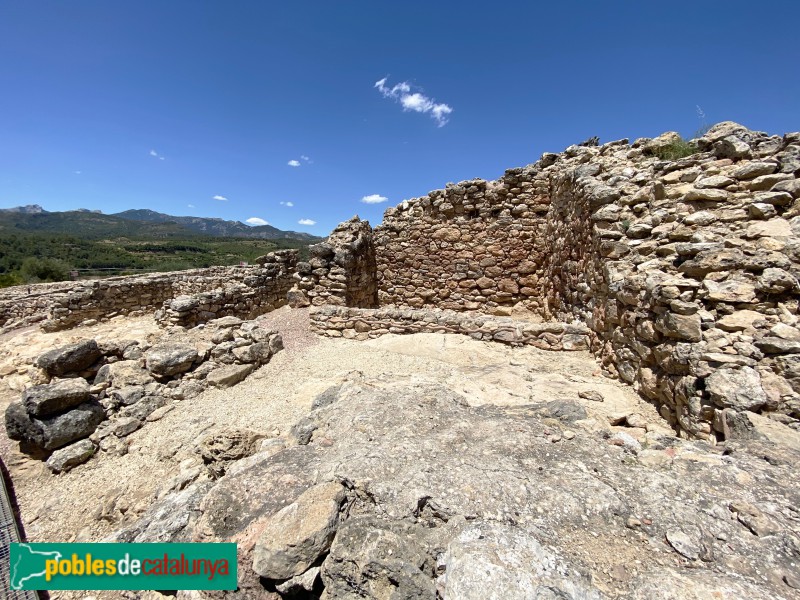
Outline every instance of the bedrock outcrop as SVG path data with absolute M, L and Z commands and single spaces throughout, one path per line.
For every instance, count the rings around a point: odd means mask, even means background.
M 720 447 L 667 435 L 651 435 L 646 445 L 584 426 L 579 412 L 562 408 L 543 420 L 540 405 L 470 406 L 468 399 L 434 382 L 363 380 L 356 378 L 322 393 L 310 414 L 295 427 L 295 439 L 272 443 L 262 451 L 233 463 L 216 483 L 202 482 L 167 496 L 109 539 L 120 541 L 236 541 L 239 545 L 239 590 L 225 594 L 208 592 L 209 597 L 272 598 L 301 591 L 328 600 L 348 598 L 506 599 L 695 598 L 724 597 L 770 600 L 796 598 L 800 538 L 797 533 L 799 490 L 791 484 L 799 451 L 758 438 Z

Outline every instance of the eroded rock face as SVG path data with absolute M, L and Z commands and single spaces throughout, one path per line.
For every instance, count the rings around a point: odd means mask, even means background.
M 447 569 L 444 579 L 444 598 L 464 600 L 505 600 L 511 589 L 515 598 L 568 598 L 576 600 L 599 600 L 602 596 L 598 589 L 593 588 L 590 577 L 574 575 L 575 567 L 562 559 L 554 552 L 546 548 L 533 536 L 516 528 L 494 523 L 468 525 L 449 543 L 444 559 Z
M 338 482 L 331 482 L 310 488 L 301 494 L 295 502 L 279 511 L 267 520 L 254 549 L 253 569 L 259 576 L 274 580 L 286 580 L 301 574 L 310 568 L 329 549 L 338 525 L 340 510 L 345 498 L 344 489 Z
M 315 581 L 318 567 L 325 598 L 509 598 L 700 597 L 737 592 L 756 599 L 789 598 L 800 542 L 793 521 L 800 491 L 784 482 L 792 479 L 799 451 L 744 438 L 727 454 L 707 444 L 650 434 L 647 448 L 630 448 L 579 421 L 543 421 L 535 407 L 470 406 L 466 398 L 433 384 L 383 381 L 345 383 L 330 389 L 307 417 L 316 426 L 309 443 L 261 452 L 233 464 L 215 484 L 165 497 L 114 539 L 145 541 L 165 540 L 238 541 L 241 594 L 263 592 L 264 574 L 288 594 L 302 580 Z M 189 508 L 175 508 L 182 497 L 192 498 Z M 575 429 L 570 437 L 561 426 Z
M 200 442 L 200 455 L 212 474 L 216 477 L 223 475 L 228 464 L 234 461 L 250 456 L 256 452 L 258 443 L 264 436 L 256 432 L 245 429 L 225 428 L 206 437 Z

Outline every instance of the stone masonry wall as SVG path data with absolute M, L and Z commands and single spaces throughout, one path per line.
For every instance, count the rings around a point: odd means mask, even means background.
M 772 136 L 728 122 L 717 125 L 698 141 L 699 152 L 678 160 L 661 160 L 656 155 L 678 137 L 672 133 L 628 144 L 627 139 L 597 147 L 572 146 L 561 154 L 545 154 L 535 165 L 509 171 L 495 183 L 476 180 L 460 183 L 389 209 L 374 235 L 380 304 L 402 307 L 476 310 L 501 316 L 521 308 L 544 320 L 583 322 L 592 329 L 592 349 L 609 373 L 624 380 L 661 408 L 662 415 L 687 437 L 716 438 L 748 434 L 742 411 L 764 412 L 793 426 L 800 426 L 800 330 L 797 326 L 800 261 L 800 133 Z
M 262 264 L 252 266 L 216 267 L 184 271 L 56 284 L 51 292 L 27 295 L 27 288 L 23 286 L 6 291 L 0 305 L 0 314 L 9 314 L 12 318 L 6 322 L 8 327 L 41 320 L 43 329 L 51 331 L 70 328 L 88 320 L 105 320 L 118 315 L 136 315 L 162 308 L 164 303 L 181 296 L 211 292 L 216 310 L 203 309 L 208 313 L 239 316 L 250 318 L 285 303 L 285 294 L 293 282 L 292 278 L 297 260 L 297 250 L 287 250 L 270 254 L 260 259 Z M 19 307 L 14 310 L 1 308 L 15 304 Z
M 322 306 L 312 310 L 310 314 L 312 329 L 319 334 L 334 337 L 362 340 L 373 338 L 389 333 L 399 334 L 418 333 L 451 333 L 468 335 L 474 339 L 500 342 L 515 346 L 529 345 L 545 350 L 589 350 L 591 330 L 586 325 L 551 322 L 547 323 L 531 323 L 514 320 L 510 318 L 436 309 L 432 310 L 388 307 L 376 309 L 353 308 L 337 306 Z
M 297 250 L 287 250 L 273 253 L 259 259 L 260 266 L 240 280 L 209 290 L 204 290 L 194 294 L 186 294 L 164 301 L 162 309 L 156 312 L 155 317 L 158 323 L 163 326 L 193 327 L 217 318 L 228 316 L 251 319 L 287 304 L 287 293 L 294 283 L 294 276 L 298 254 Z
M 73 290 L 76 284 L 72 282 L 60 282 L 56 283 L 35 284 L 5 288 L 0 290 L 0 332 L 25 326 L 45 320 L 56 297 L 63 296 Z
M 361 221 L 357 216 L 337 226 L 325 242 L 310 246 L 309 250 L 311 257 L 309 261 L 298 263 L 295 286 L 288 296 L 292 306 L 307 306 L 311 304 L 317 306 L 325 304 L 366 308 L 376 307 L 378 302 L 375 251 L 372 230 L 368 221 Z

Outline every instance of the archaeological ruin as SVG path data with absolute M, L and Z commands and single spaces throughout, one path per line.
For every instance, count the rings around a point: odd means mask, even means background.
M 481 584 L 471 570 L 487 558 L 474 547 L 485 537 L 531 561 L 543 561 L 548 598 L 706 597 L 721 585 L 727 598 L 799 597 L 800 538 L 797 535 L 796 466 L 788 459 L 763 459 L 753 470 L 779 469 L 784 483 L 769 490 L 779 500 L 770 505 L 725 500 L 724 526 L 716 535 L 698 524 L 690 536 L 681 528 L 682 511 L 691 523 L 701 523 L 702 501 L 690 499 L 691 482 L 676 483 L 662 474 L 649 481 L 678 496 L 657 536 L 685 562 L 709 570 L 673 573 L 675 589 L 698 596 L 660 595 L 659 582 L 672 563 L 659 563 L 639 579 L 601 591 L 591 584 L 590 567 L 551 553 L 516 527 L 533 522 L 548 532 L 541 544 L 557 546 L 558 528 L 568 521 L 573 533 L 585 522 L 609 517 L 620 520 L 620 531 L 650 532 L 636 508 L 660 501 L 644 495 L 625 470 L 626 453 L 650 457 L 648 467 L 661 468 L 676 445 L 713 454 L 714 460 L 696 459 L 697 478 L 731 495 L 751 480 L 740 473 L 725 479 L 721 449 L 762 442 L 753 421 L 762 418 L 793 433 L 800 432 L 800 133 L 770 135 L 724 121 L 696 140 L 696 152 L 678 159 L 663 159 L 663 150 L 681 138 L 671 132 L 652 139 L 572 146 L 558 154 L 546 153 L 535 163 L 506 171 L 499 179 L 462 181 L 387 210 L 376 228 L 356 217 L 340 224 L 325 241 L 310 247 L 310 259 L 301 262 L 295 250 L 265 255 L 256 265 L 31 286 L 0 291 L 0 334 L 35 325 L 47 332 L 77 330 L 118 317 L 152 316 L 163 334 L 164 342 L 143 346 L 137 343 L 97 346 L 93 341 L 53 350 L 30 365 L 30 384 L 6 412 L 7 435 L 47 462 L 50 472 L 66 474 L 99 453 L 126 454 L 121 440 L 169 411 L 169 401 L 188 400 L 211 388 L 235 387 L 284 348 L 279 332 L 258 328 L 258 318 L 284 306 L 308 311 L 310 330 L 324 338 L 370 344 L 389 334 L 456 334 L 510 348 L 591 354 L 605 378 L 622 381 L 659 414 L 675 441 L 602 440 L 581 466 L 595 461 L 611 476 L 600 482 L 588 466 L 576 467 L 549 454 L 536 454 L 547 493 L 519 483 L 510 473 L 526 471 L 534 462 L 519 454 L 529 439 L 542 438 L 541 452 L 564 439 L 561 431 L 484 407 L 465 409 L 464 400 L 428 382 L 422 384 L 431 406 L 417 410 L 419 396 L 399 387 L 395 394 L 352 377 L 314 399 L 314 412 L 293 427 L 289 446 L 261 446 L 260 437 L 247 432 L 214 443 L 236 447 L 224 460 L 206 457 L 212 477 L 200 487 L 189 483 L 114 533 L 113 541 L 147 541 L 149 534 L 167 527 L 166 539 L 246 541 L 247 590 L 266 589 L 279 596 L 336 598 L 480 598 Z M 493 456 L 506 470 L 467 477 L 472 465 L 463 462 L 448 476 L 431 471 L 421 480 L 417 467 L 438 437 L 462 444 L 461 452 Z M 528 497 L 496 506 L 492 517 L 465 491 L 485 476 L 505 498 Z M 397 449 L 395 468 L 369 462 L 378 439 Z M 561 470 L 586 487 L 566 495 L 557 489 Z M 243 491 L 257 488 L 267 478 L 286 483 L 254 498 Z M 732 542 L 728 520 L 746 526 L 749 542 Z M 281 545 L 288 532 L 320 526 L 305 539 Z M 556 525 L 542 525 L 533 506 L 546 506 Z M 495 427 L 505 433 L 493 442 L 480 436 L 481 427 Z M 170 510 L 185 517 L 180 527 L 162 524 Z M 355 451 L 339 449 L 335 440 L 352 435 Z M 510 585 L 542 586 L 517 574 Z M 390 585 L 369 568 L 394 572 Z M 381 559 L 360 549 L 370 539 Z M 564 407 L 550 407 L 551 421 L 564 415 Z M 742 558 L 757 543 L 759 557 Z M 770 563 L 775 575 L 758 579 Z M 772 486 L 777 475 L 755 479 Z M 621 459 L 602 448 L 620 447 Z M 393 403 L 408 413 L 392 414 Z

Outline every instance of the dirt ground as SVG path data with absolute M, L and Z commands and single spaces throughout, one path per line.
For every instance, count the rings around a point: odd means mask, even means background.
M 121 457 L 100 452 L 88 462 L 65 474 L 52 475 L 42 462 L 28 458 L 0 431 L 0 454 L 10 473 L 26 536 L 29 541 L 99 541 L 144 511 L 155 499 L 186 484 L 202 467 L 197 445 L 206 436 L 225 427 L 248 428 L 270 438 L 287 435 L 292 425 L 308 412 L 316 395 L 349 377 L 428 380 L 443 382 L 474 404 L 525 405 L 559 399 L 577 400 L 580 391 L 600 391 L 605 401 L 580 400 L 590 416 L 584 426 L 607 427 L 609 414 L 639 412 L 652 427 L 663 427 L 654 407 L 641 401 L 631 388 L 601 376 L 595 360 L 585 352 L 555 353 L 529 348 L 515 348 L 454 335 L 422 334 L 403 336 L 390 335 L 366 342 L 319 337 L 308 331 L 308 311 L 284 308 L 262 317 L 263 326 L 281 331 L 286 347 L 245 381 L 227 390 L 211 389 L 190 400 L 174 401 L 174 409 L 132 434 L 129 452 Z M 50 348 L 87 338 L 155 339 L 161 334 L 150 316 L 134 319 L 114 319 L 106 323 L 57 333 L 44 333 L 35 328 L 8 333 L 0 342 L 0 410 L 17 397 L 28 380 L 26 372 L 34 358 Z

